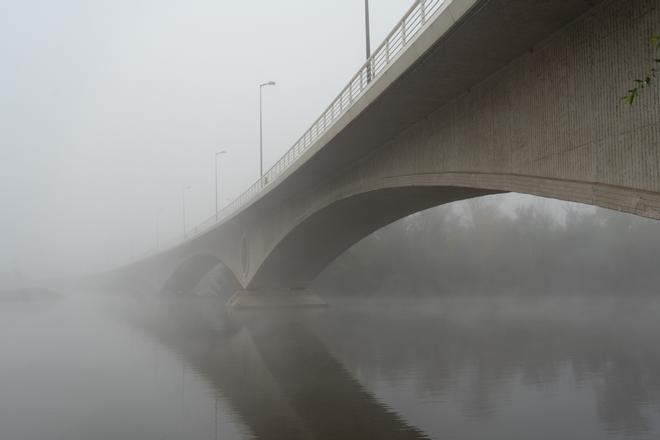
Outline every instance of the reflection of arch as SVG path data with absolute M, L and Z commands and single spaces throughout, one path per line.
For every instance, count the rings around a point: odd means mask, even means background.
M 189 258 L 179 265 L 179 267 L 169 277 L 162 288 L 163 292 L 177 294 L 191 292 L 204 276 L 210 271 L 218 266 L 224 266 L 222 262 L 216 256 L 209 254 L 198 254 Z M 237 282 L 229 270 L 224 270 L 223 278 L 232 278 L 224 281 L 228 284 L 237 286 Z
M 308 322 L 314 315 L 291 313 L 248 315 L 209 315 L 208 309 L 219 309 L 220 303 L 199 298 L 173 302 L 171 307 L 155 308 L 133 318 L 134 324 L 173 350 L 218 390 L 257 438 L 272 439 L 382 439 L 416 440 L 426 438 L 420 431 L 403 420 L 401 416 L 374 398 L 327 349 L 309 328 Z

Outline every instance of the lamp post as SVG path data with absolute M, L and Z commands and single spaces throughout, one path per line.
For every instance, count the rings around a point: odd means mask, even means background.
M 260 134 L 260 177 L 263 177 L 263 129 L 262 124 L 263 120 L 262 113 L 262 91 L 263 87 L 268 86 L 273 86 L 276 84 L 273 80 L 259 85 L 259 112 Z
M 372 74 L 371 69 L 371 65 L 369 61 L 371 55 L 370 42 L 370 29 L 369 6 L 369 0 L 365 0 L 365 24 L 366 46 L 366 58 L 368 63 L 367 68 L 367 82 L 371 81 Z
M 216 152 L 215 155 L 215 205 L 216 223 L 218 220 L 218 199 L 219 195 L 218 184 L 218 156 L 227 153 L 225 150 L 221 150 L 223 151 Z
M 183 232 L 184 240 L 187 236 L 186 219 L 186 214 L 185 195 L 185 191 L 191 189 L 191 187 L 189 186 L 182 186 L 182 212 L 183 228 Z
M 160 231 L 159 218 L 159 214 L 157 214 L 154 220 L 155 220 L 155 224 L 156 244 L 156 250 L 159 250 L 160 248 Z

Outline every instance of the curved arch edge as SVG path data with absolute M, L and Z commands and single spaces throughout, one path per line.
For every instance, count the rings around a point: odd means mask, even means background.
M 423 174 L 388 176 L 366 182 L 355 188 L 331 195 L 316 203 L 316 209 L 306 210 L 288 227 L 280 232 L 247 280 L 245 287 L 249 289 L 271 287 L 306 288 L 322 269 L 351 245 L 378 229 L 408 215 L 436 206 L 455 201 L 504 192 L 513 192 L 591 205 L 660 220 L 660 193 L 656 193 L 594 182 L 580 182 L 525 175 L 481 173 L 446 172 Z M 380 194 L 393 193 L 400 190 L 409 196 L 424 193 L 422 199 L 387 215 L 385 211 L 392 209 L 390 203 L 407 204 L 406 198 L 394 197 L 391 203 L 386 197 L 375 203 L 368 201 Z M 336 221 L 346 220 L 348 229 L 358 223 L 356 233 L 336 232 L 341 226 Z M 366 219 L 359 211 L 379 209 L 383 212 L 382 220 L 373 215 Z M 337 239 L 342 243 L 326 243 L 325 234 L 345 234 Z M 286 280 L 287 273 L 297 273 L 289 268 L 294 264 L 303 266 L 292 279 Z M 315 259 L 313 253 L 326 253 L 314 265 L 310 262 Z M 336 209 L 349 214 L 342 217 L 336 214 Z M 311 243 L 305 244 L 294 244 L 295 240 Z M 363 201 L 351 205 L 350 200 Z M 326 214 L 331 220 L 322 220 Z M 319 245 L 310 242 L 319 240 Z M 335 218 L 334 226 L 330 221 Z

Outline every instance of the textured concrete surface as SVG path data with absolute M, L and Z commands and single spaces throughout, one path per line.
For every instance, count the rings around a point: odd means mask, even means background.
M 634 80 L 650 68 L 653 54 L 648 37 L 660 31 L 660 3 L 656 0 L 479 0 L 456 0 L 381 79 L 377 80 L 346 117 L 257 201 L 221 225 L 169 251 L 122 269 L 136 277 L 145 277 L 162 286 L 175 281 L 169 277 L 192 257 L 208 265 L 216 259 L 227 265 L 246 289 L 305 288 L 331 260 L 357 241 L 386 224 L 417 211 L 448 202 L 500 192 L 512 191 L 585 203 L 660 219 L 660 88 L 648 89 L 632 108 L 620 100 Z

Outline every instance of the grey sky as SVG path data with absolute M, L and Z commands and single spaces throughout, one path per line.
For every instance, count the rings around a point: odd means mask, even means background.
M 214 213 L 214 152 L 223 148 L 230 152 L 221 160 L 221 189 L 223 200 L 239 195 L 258 175 L 258 83 L 274 79 L 278 86 L 264 89 L 265 168 L 273 164 L 318 115 L 364 61 L 363 0 L 287 0 L 271 1 L 167 0 L 0 0 L 0 204 L 1 208 L 0 279 L 9 277 L 17 264 L 27 276 L 94 270 L 119 263 L 156 246 L 157 229 L 162 241 L 182 234 L 181 186 L 192 186 L 186 194 L 189 226 L 198 223 Z M 372 46 L 376 46 L 410 5 L 410 0 L 371 0 Z

